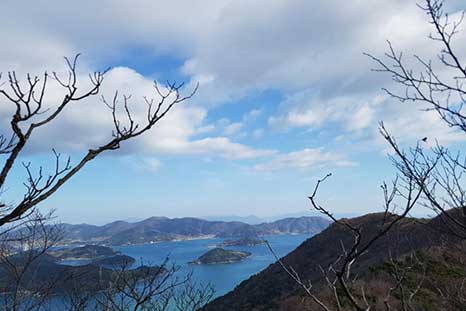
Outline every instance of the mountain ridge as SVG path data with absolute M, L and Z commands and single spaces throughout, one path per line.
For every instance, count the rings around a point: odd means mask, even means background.
M 116 221 L 100 226 L 84 224 L 61 224 L 64 232 L 63 244 L 82 243 L 89 243 L 107 245 L 118 245 L 139 244 L 188 239 L 195 239 L 211 237 L 226 238 L 242 238 L 281 234 L 315 234 L 323 230 L 329 225 L 329 221 L 321 217 L 310 216 L 295 218 L 287 218 L 272 222 L 253 225 L 237 221 L 212 221 L 191 217 L 174 218 L 160 217 L 152 217 L 136 222 Z

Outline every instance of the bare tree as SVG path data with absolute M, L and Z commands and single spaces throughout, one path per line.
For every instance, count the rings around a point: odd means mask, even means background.
M 200 284 L 193 281 L 191 275 L 187 282 L 179 289 L 173 294 L 173 303 L 175 310 L 180 311 L 194 311 L 198 310 L 212 299 L 215 293 L 214 287 L 210 284 Z
M 455 37 L 459 32 L 459 28 L 464 18 L 464 12 L 457 20 L 451 20 L 450 16 L 444 12 L 444 2 L 439 0 L 426 0 L 424 6 L 420 6 L 427 14 L 434 30 L 429 39 L 444 45 L 437 56 L 438 62 L 428 61 L 415 54 L 414 59 L 423 70 L 416 71 L 406 64 L 402 53 L 397 53 L 389 41 L 389 50 L 386 54 L 386 60 L 369 55 L 379 66 L 376 71 L 390 74 L 395 82 L 404 89 L 400 92 L 384 89 L 388 94 L 402 102 L 410 102 L 414 104 L 423 104 L 425 111 L 435 111 L 447 126 L 456 129 L 462 133 L 466 133 L 466 118 L 464 107 L 466 100 L 466 88 L 464 83 L 466 78 L 466 68 L 457 52 L 453 46 Z M 445 220 L 446 228 L 452 234 L 462 238 L 466 237 L 466 200 L 463 176 L 466 168 L 466 158 L 458 151 L 454 152 L 438 143 L 431 149 L 423 148 L 422 143 L 426 141 L 428 137 L 421 139 L 417 146 L 407 151 L 401 149 L 396 140 L 381 123 L 381 134 L 392 148 L 395 154 L 391 159 L 400 174 L 415 181 L 416 185 L 422 192 L 423 205 L 433 210 Z
M 177 287 L 186 283 L 188 278 L 177 279 L 175 267 L 168 268 L 167 262 L 155 267 L 144 266 L 137 269 L 103 270 L 107 279 L 105 284 L 97 284 L 91 291 L 78 288 L 79 281 L 84 279 L 89 271 L 86 267 L 58 275 L 57 279 L 41 282 L 35 274 L 38 263 L 59 240 L 60 234 L 56 227 L 45 224 L 51 215 L 41 216 L 36 207 L 49 198 L 91 161 L 104 152 L 119 149 L 122 143 L 135 138 L 149 131 L 178 104 L 189 100 L 197 91 L 197 85 L 184 96 L 184 83 L 169 82 L 161 86 L 154 81 L 154 96 L 140 98 L 146 109 L 145 121 L 138 122 L 132 112 L 130 95 L 120 96 L 117 90 L 111 100 L 102 96 L 100 100 L 113 120 L 113 128 L 109 129 L 109 137 L 107 141 L 91 148 L 75 163 L 53 149 L 53 168 L 49 173 L 41 166 L 35 171 L 30 163 L 21 162 L 21 157 L 38 129 L 56 124 L 66 110 L 89 98 L 96 97 L 101 90 L 107 70 L 90 73 L 88 89 L 81 89 L 82 82 L 77 67 L 79 54 L 72 58 L 65 58 L 67 74 L 45 73 L 40 77 L 27 74 L 22 81 L 14 71 L 7 73 L 5 80 L 0 73 L 0 99 L 2 104 L 11 104 L 12 110 L 9 125 L 10 135 L 7 128 L 1 128 L 4 134 L 0 134 L 0 158 L 5 161 L 0 167 L 0 237 L 1 247 L 0 260 L 2 309 L 7 310 L 34 310 L 47 309 L 46 303 L 57 303 L 49 294 L 55 294 L 58 286 L 61 301 L 66 303 L 67 310 L 128 310 L 166 310 L 168 301 L 173 304 Z M 18 202 L 11 203 L 2 198 L 7 190 L 7 181 L 14 167 L 22 164 L 27 174 L 24 195 Z M 54 105 L 48 102 L 46 94 L 53 88 L 60 88 L 66 94 Z M 192 297 L 193 289 L 187 296 L 199 306 L 208 296 L 207 289 Z
M 213 298 L 214 290 L 212 286 L 199 284 L 193 281 L 192 274 L 179 271 L 180 267 L 171 263 L 168 257 L 159 265 L 147 265 L 141 260 L 140 265 L 135 268 L 131 261 L 111 266 L 92 263 L 80 266 L 71 266 L 59 264 L 51 248 L 58 245 L 61 239 L 62 231 L 60 226 L 46 224 L 50 219 L 50 215 L 42 216 L 35 213 L 23 226 L 2 236 L 0 259 L 0 309 L 7 311 L 37 311 L 41 310 L 96 311 L 168 311 L 173 310 L 196 311 Z
M 344 229 L 353 240 L 348 243 L 341 243 L 342 253 L 329 265 L 321 268 L 322 276 L 320 284 L 314 284 L 302 279 L 297 271 L 277 258 L 279 263 L 285 271 L 312 301 L 312 310 L 420 310 L 417 298 L 420 291 L 427 289 L 437 293 L 439 305 L 447 310 L 455 308 L 465 301 L 464 281 L 466 277 L 466 263 L 461 261 L 466 235 L 466 189 L 464 175 L 466 171 L 466 157 L 459 151 L 453 151 L 437 142 L 429 149 L 426 144 L 430 137 L 421 137 L 414 148 L 404 150 L 382 122 L 379 131 L 394 152 L 390 158 L 398 174 L 391 186 L 383 183 L 384 205 L 383 220 L 376 232 L 368 234 L 365 227 L 346 219 L 338 219 L 317 201 L 318 188 L 331 174 L 318 181 L 313 192 L 309 197 L 312 207 L 331 219 L 335 225 Z M 465 13 L 453 20 L 444 10 L 444 2 L 440 0 L 424 0 L 424 5 L 418 5 L 426 14 L 433 29 L 430 40 L 443 45 L 435 61 L 424 59 L 416 54 L 413 58 L 414 62 L 405 61 L 403 53 L 397 52 L 390 42 L 384 59 L 366 53 L 378 66 L 375 71 L 389 74 L 398 87 L 394 90 L 384 89 L 387 94 L 403 103 L 417 104 L 421 110 L 436 112 L 445 125 L 466 135 L 466 112 L 464 106 L 466 102 L 466 66 L 453 46 Z M 393 257 L 389 248 L 385 263 L 389 266 L 384 276 L 386 282 L 380 292 L 383 302 L 373 295 L 375 289 L 369 281 L 352 270 L 361 260 L 370 255 L 377 243 L 399 228 L 414 209 L 420 207 L 426 207 L 438 214 L 436 226 L 425 230 L 436 230 L 436 246 L 427 250 L 429 257 L 425 259 L 422 252 L 406 251 L 404 257 Z M 448 265 L 444 257 L 458 260 L 461 267 L 451 282 L 454 287 L 438 283 L 432 261 L 438 259 L 437 265 Z M 329 294 L 324 301 L 324 292 Z
M 4 192 L 7 178 L 36 130 L 46 125 L 52 124 L 61 117 L 64 111 L 82 100 L 95 96 L 99 93 L 107 70 L 95 72 L 89 75 L 91 87 L 83 91 L 78 89 L 78 79 L 77 68 L 78 54 L 72 59 L 65 58 L 67 69 L 67 76 L 61 76 L 55 72 L 51 74 L 46 72 L 42 77 L 27 75 L 24 81 L 19 80 L 15 72 L 8 72 L 6 81 L 0 84 L 0 93 L 5 101 L 11 103 L 14 108 L 14 112 L 10 119 L 11 135 L 4 134 L 0 136 L 0 154 L 7 158 L 0 170 L 0 194 Z M 197 86 L 186 96 L 180 94 L 185 84 L 169 83 L 164 87 L 160 87 L 155 82 L 154 87 L 157 98 L 153 99 L 143 98 L 147 107 L 147 117 L 144 124 L 139 124 L 134 120 L 129 104 L 131 97 L 125 95 L 121 99 L 117 91 L 111 101 L 102 98 L 113 119 L 113 125 L 112 138 L 105 143 L 90 149 L 75 165 L 71 164 L 70 158 L 63 160 L 61 154 L 53 150 L 55 166 L 54 170 L 48 174 L 44 173 L 42 167 L 35 173 L 31 172 L 30 163 L 24 164 L 28 177 L 25 183 L 26 191 L 22 199 L 17 203 L 10 205 L 0 200 L 0 227 L 23 218 L 33 211 L 36 206 L 47 199 L 84 167 L 89 162 L 104 152 L 119 149 L 122 142 L 135 138 L 148 131 L 176 105 L 189 99 L 196 93 Z M 60 102 L 52 108 L 46 108 L 45 97 L 51 80 L 66 93 Z M 119 108 L 124 112 L 125 117 L 122 121 L 118 116 Z
M 179 267 L 169 262 L 168 257 L 160 266 L 147 266 L 142 263 L 138 268 L 134 269 L 129 266 L 124 266 L 111 272 L 109 283 L 106 279 L 105 284 L 97 288 L 85 290 L 77 284 L 62 297 L 63 309 L 71 311 L 85 310 L 138 311 L 167 311 L 171 310 L 190 311 L 198 310 L 213 297 L 214 291 L 211 285 L 203 286 L 194 282 L 191 274 L 178 275 Z
M 142 265 L 138 268 L 134 270 L 129 270 L 127 266 L 118 270 L 112 278 L 111 286 L 97 295 L 96 300 L 98 304 L 106 309 L 122 311 L 127 310 L 165 310 L 169 305 L 172 296 L 172 291 L 184 284 L 188 281 L 189 275 L 180 279 L 175 275 L 179 268 L 174 265 L 169 265 L 168 257 L 160 266 L 146 266 Z
M 20 310 L 36 310 L 42 307 L 48 300 L 55 284 L 56 279 L 40 280 L 31 281 L 36 278 L 37 267 L 42 264 L 42 259 L 51 248 L 56 246 L 62 235 L 60 226 L 45 225 L 50 218 L 50 215 L 42 215 L 36 212 L 23 221 L 20 227 L 13 231 L 5 232 L 1 235 L 0 256 L 0 294 L 2 297 L 0 304 L 3 310 L 13 311 Z

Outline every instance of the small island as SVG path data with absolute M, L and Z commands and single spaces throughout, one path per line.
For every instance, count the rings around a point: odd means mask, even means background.
M 201 256 L 196 260 L 189 262 L 189 264 L 197 264 L 195 265 L 204 264 L 227 264 L 239 262 L 245 259 L 252 254 L 249 252 L 226 250 L 222 248 L 215 248 L 210 250 Z
M 265 240 L 259 238 L 249 237 L 245 237 L 245 238 L 230 240 L 225 240 L 217 246 L 222 247 L 241 246 L 254 246 L 262 244 L 266 243 L 265 242 Z

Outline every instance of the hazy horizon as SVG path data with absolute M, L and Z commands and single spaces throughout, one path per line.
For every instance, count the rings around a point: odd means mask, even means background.
M 131 223 L 135 223 L 154 217 L 163 217 L 171 219 L 184 218 L 196 218 L 211 221 L 237 221 L 249 224 L 258 224 L 266 222 L 271 222 L 287 218 L 312 217 L 320 217 L 329 220 L 328 216 L 312 211 L 303 211 L 299 212 L 271 215 L 267 216 L 263 215 L 230 215 L 226 214 L 208 215 L 180 215 L 176 216 L 158 215 L 153 215 L 145 217 L 135 218 L 137 217 L 121 218 L 110 218 L 106 221 L 75 221 L 71 219 L 67 221 L 58 218 L 57 220 L 62 223 L 72 224 L 76 225 L 85 224 L 100 226 L 119 221 L 123 221 Z M 421 218 L 431 218 L 437 215 L 432 211 L 422 211 L 409 215 L 410 217 Z M 334 213 L 333 215 L 338 218 L 351 218 L 365 215 L 365 213 L 348 212 L 350 213 Z M 380 210 L 374 210 L 369 213 L 373 213 L 384 212 Z

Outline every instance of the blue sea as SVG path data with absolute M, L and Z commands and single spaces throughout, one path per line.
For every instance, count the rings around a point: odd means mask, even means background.
M 199 283 L 206 284 L 210 283 L 215 289 L 215 296 L 220 296 L 232 290 L 237 285 L 251 276 L 259 272 L 275 261 L 274 257 L 265 244 L 250 246 L 226 247 L 229 249 L 247 251 L 253 255 L 241 262 L 230 264 L 202 265 L 189 265 L 188 262 L 196 259 L 207 251 L 223 241 L 223 239 L 214 238 L 212 239 L 194 240 L 170 242 L 164 242 L 151 244 L 113 247 L 114 249 L 132 257 L 145 264 L 161 264 L 168 255 L 171 263 L 177 264 L 180 268 L 178 273 L 183 274 L 191 272 L 195 281 Z M 278 256 L 282 257 L 299 246 L 302 242 L 311 237 L 310 233 L 305 235 L 276 235 L 264 237 L 270 244 Z

